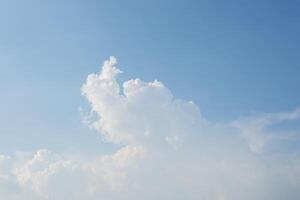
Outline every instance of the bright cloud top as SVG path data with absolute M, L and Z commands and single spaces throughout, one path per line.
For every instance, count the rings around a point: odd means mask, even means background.
M 82 92 L 91 104 L 93 111 L 98 114 L 99 118 L 93 125 L 103 136 L 108 142 L 119 143 L 128 145 L 150 143 L 161 143 L 159 144 L 167 143 L 174 147 L 179 145 L 181 138 L 195 130 L 195 126 L 204 125 L 206 122 L 202 117 L 196 105 L 192 102 L 187 102 L 174 98 L 171 92 L 160 82 L 156 80 L 152 82 L 144 82 L 139 79 L 131 80 L 124 82 L 122 89 L 117 81 L 117 75 L 122 72 L 115 67 L 116 61 L 115 57 L 110 57 L 110 60 L 105 61 L 100 74 L 93 74 L 89 75 L 86 82 L 82 88 Z
M 126 81 L 121 87 L 118 81 L 118 75 L 122 72 L 116 67 L 117 61 L 113 56 L 103 64 L 100 74 L 92 74 L 88 76 L 86 82 L 81 89 L 82 93 L 90 103 L 92 112 L 96 114 L 96 119 L 90 122 L 90 126 L 99 132 L 105 141 L 120 148 L 113 155 L 100 155 L 95 157 L 85 156 L 76 156 L 64 153 L 57 154 L 45 149 L 39 150 L 32 154 L 23 152 L 11 155 L 0 155 L 0 198 L 9 200 L 30 199 L 50 199 L 58 200 L 69 199 L 82 200 L 105 199 L 109 200 L 126 199 L 134 200 L 139 199 L 151 200 L 156 199 L 209 199 L 213 200 L 264 199 L 297 199 L 300 195 L 300 166 L 299 147 L 293 144 L 299 143 L 299 126 L 292 127 L 280 126 L 286 122 L 298 122 L 300 117 L 300 109 L 291 112 L 264 114 L 241 118 L 233 122 L 220 124 L 211 122 L 203 117 L 198 107 L 192 102 L 175 98 L 169 89 L 159 81 L 147 82 L 137 79 Z

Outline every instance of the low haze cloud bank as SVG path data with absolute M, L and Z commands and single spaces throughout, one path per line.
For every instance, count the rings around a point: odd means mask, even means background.
M 62 200 L 68 199 L 81 200 L 97 200 L 101 199 L 112 200 L 124 199 L 137 200 L 169 199 L 238 200 L 251 200 L 255 199 L 264 200 L 300 199 L 300 163 L 299 128 L 295 124 L 299 123 L 300 113 L 300 108 L 290 112 L 276 113 L 261 113 L 241 118 L 229 123 L 215 123 L 210 121 L 203 116 L 197 105 L 192 102 L 175 98 L 167 87 L 159 81 L 145 82 L 139 79 L 129 80 L 120 85 L 117 78 L 121 71 L 114 66 L 118 63 L 113 56 L 103 64 L 100 73 L 89 75 L 81 89 L 82 93 L 91 105 L 91 110 L 98 117 L 88 124 L 99 133 L 105 141 L 120 148 L 112 155 L 86 156 L 72 155 L 62 152 L 58 154 L 45 149 L 38 150 L 34 153 L 17 153 L 10 155 L 0 155 L 0 199 L 13 200 L 41 199 Z

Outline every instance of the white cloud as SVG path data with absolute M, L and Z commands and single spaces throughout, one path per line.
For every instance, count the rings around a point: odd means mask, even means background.
M 268 129 L 270 126 L 280 124 L 287 121 L 292 121 L 300 119 L 300 108 L 290 112 L 278 113 L 266 113 L 258 115 L 260 116 L 255 116 L 245 117 L 236 121 L 232 123 L 234 127 L 236 127 L 240 129 L 243 135 L 248 142 L 251 151 L 257 153 L 261 153 L 268 142 L 272 142 L 271 139 L 274 139 L 273 134 L 274 131 Z M 287 131 L 283 133 L 285 138 L 289 136 Z
M 174 97 L 169 89 L 159 81 L 147 82 L 136 79 L 127 81 L 120 87 L 117 76 L 122 72 L 114 66 L 118 63 L 114 57 L 110 57 L 104 64 L 100 73 L 89 75 L 86 82 L 81 89 L 82 93 L 87 99 L 91 106 L 92 112 L 98 117 L 89 124 L 98 131 L 105 141 L 117 146 L 119 150 L 110 155 L 88 156 L 81 157 L 63 153 L 54 153 L 48 150 L 39 150 L 30 155 L 26 154 L 6 156 L 0 155 L 0 199 L 13 200 L 25 199 L 60 200 L 66 199 L 87 200 L 105 199 L 110 200 L 128 199 L 132 200 L 139 199 L 149 200 L 158 199 L 188 199 L 233 200 L 242 199 L 246 200 L 259 199 L 298 199 L 300 195 L 300 168 L 299 149 L 294 149 L 287 154 L 276 156 L 276 151 L 271 155 L 265 154 L 263 150 L 271 141 L 268 127 L 276 123 L 299 119 L 300 109 L 288 113 L 266 114 L 243 118 L 228 124 L 214 124 L 203 117 L 198 107 L 193 102 L 181 100 Z M 247 147 L 248 143 L 251 152 Z
M 94 112 L 98 114 L 99 118 L 93 125 L 104 137 L 107 141 L 117 143 L 126 144 L 163 143 L 166 137 L 184 137 L 187 133 L 191 134 L 191 131 L 194 131 L 196 126 L 206 125 L 206 121 L 201 115 L 196 105 L 191 102 L 182 101 L 174 98 L 171 92 L 160 81 L 144 82 L 139 79 L 130 80 L 123 83 L 122 92 L 117 81 L 117 75 L 121 72 L 114 66 L 117 60 L 112 56 L 110 60 L 105 62 L 100 74 L 93 74 L 89 75 L 86 82 L 82 88 L 83 95 L 87 98 L 91 105 Z

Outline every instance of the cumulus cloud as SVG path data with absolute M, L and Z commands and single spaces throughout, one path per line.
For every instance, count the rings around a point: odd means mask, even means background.
M 263 114 L 241 118 L 230 123 L 214 123 L 205 118 L 196 104 L 190 101 L 175 98 L 171 92 L 163 83 L 156 80 L 152 82 L 145 82 L 139 79 L 129 80 L 120 85 L 118 79 L 121 72 L 116 66 L 117 62 L 116 58 L 111 57 L 103 65 L 99 73 L 89 75 L 81 88 L 81 92 L 90 104 L 92 113 L 97 116 L 93 121 L 84 120 L 101 135 L 104 141 L 119 148 L 116 152 L 110 155 L 88 156 L 76 156 L 64 153 L 54 153 L 49 150 L 42 149 L 30 154 L 24 154 L 0 155 L 0 199 L 14 200 L 25 199 L 60 200 L 64 199 L 87 200 L 105 199 L 110 200 L 128 199 L 132 200 L 139 199 L 149 200 L 158 199 L 207 199 L 211 200 L 266 199 L 298 199 L 300 195 L 300 168 L 299 147 L 291 148 L 283 153 L 277 149 L 265 150 L 274 144 L 280 147 L 282 139 L 288 143 L 295 142 L 298 137 L 297 127 L 292 130 L 280 126 L 280 131 L 274 125 L 299 120 L 300 114 L 299 108 L 292 112 Z
M 195 127 L 206 123 L 195 103 L 175 99 L 170 91 L 160 82 L 156 80 L 152 82 L 144 82 L 139 79 L 130 80 L 123 83 L 122 89 L 117 81 L 117 76 L 121 71 L 115 67 L 116 59 L 112 56 L 109 60 L 104 62 L 103 68 L 99 74 L 93 74 L 89 75 L 86 82 L 82 88 L 82 93 L 90 103 L 94 112 L 98 115 L 99 119 L 93 123 L 93 127 L 99 131 L 108 142 L 130 145 L 135 144 L 154 143 L 166 143 L 170 144 L 171 138 L 178 140 L 189 132 L 194 131 Z M 166 142 L 165 138 L 169 138 Z

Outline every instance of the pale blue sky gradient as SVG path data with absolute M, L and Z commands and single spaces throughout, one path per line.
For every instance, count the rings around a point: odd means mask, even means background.
M 87 103 L 80 94 L 80 88 L 88 74 L 99 71 L 103 61 L 111 55 L 117 56 L 122 72 L 121 81 L 137 77 L 147 81 L 160 80 L 173 92 L 176 97 L 194 101 L 208 119 L 216 122 L 229 121 L 254 111 L 265 112 L 289 111 L 300 105 L 300 62 L 299 58 L 300 46 L 300 5 L 299 1 L 162 1 L 158 0 L 152 1 L 23 1 L 9 0 L 0 2 L 0 111 L 0 152 L 5 153 L 17 150 L 34 150 L 38 148 L 50 148 L 56 150 L 76 150 L 79 146 L 81 151 L 90 151 L 110 149 L 104 144 L 99 145 L 92 132 L 80 123 L 79 107 L 86 107 Z

